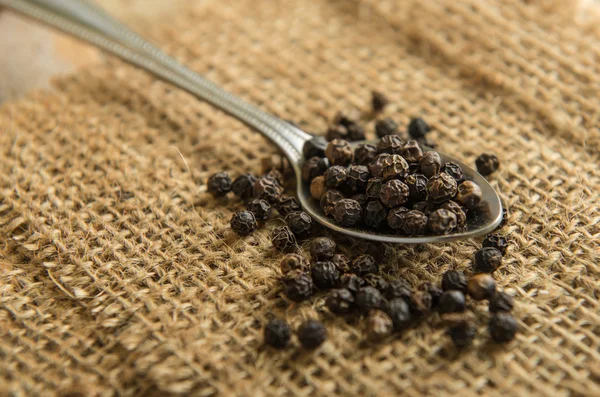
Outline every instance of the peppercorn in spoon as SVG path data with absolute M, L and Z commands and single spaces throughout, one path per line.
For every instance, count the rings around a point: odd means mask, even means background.
M 317 221 L 328 228 L 341 233 L 364 239 L 394 243 L 423 243 L 442 242 L 488 234 L 501 224 L 503 214 L 499 197 L 490 184 L 472 168 L 447 155 L 439 154 L 441 164 L 450 164 L 462 170 L 463 178 L 472 184 L 464 187 L 471 189 L 473 184 L 479 187 L 478 198 L 481 202 L 473 216 L 470 216 L 463 228 L 448 234 L 411 236 L 397 234 L 391 229 L 367 229 L 364 223 L 353 218 L 362 217 L 364 209 L 349 199 L 336 206 L 340 208 L 332 220 L 322 209 L 319 202 L 311 196 L 310 184 L 301 177 L 301 168 L 304 162 L 303 149 L 308 152 L 315 146 L 314 137 L 298 128 L 243 101 L 212 83 L 165 54 L 121 23 L 90 2 L 82 0 L 0 0 L 0 5 L 4 6 L 52 26 L 95 45 L 210 103 L 244 122 L 272 140 L 286 155 L 296 174 L 298 197 L 305 211 Z M 399 205 L 406 190 L 402 162 L 397 154 L 392 153 L 384 166 L 389 167 L 391 176 L 381 176 L 386 188 L 379 198 L 387 206 L 388 222 L 394 226 L 394 217 L 403 215 Z M 429 183 L 434 184 L 429 199 L 441 202 L 447 199 L 444 187 L 452 184 L 452 168 L 446 175 L 432 176 Z M 437 216 L 430 228 L 434 232 L 444 233 L 445 214 L 452 210 L 452 206 L 429 216 Z M 422 223 L 418 213 L 413 216 L 412 223 L 417 224 Z

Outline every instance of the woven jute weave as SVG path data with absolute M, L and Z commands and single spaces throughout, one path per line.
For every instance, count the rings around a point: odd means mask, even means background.
M 277 1 L 204 1 L 185 3 L 170 15 L 150 21 L 132 15 L 125 20 L 169 53 L 232 92 L 312 132 L 322 133 L 337 109 L 368 108 L 371 89 L 383 90 L 393 101 L 384 114 L 405 125 L 412 115 L 422 115 L 434 128 L 432 135 L 442 150 L 470 163 L 482 152 L 496 152 L 503 165 L 490 179 L 511 211 L 506 232 L 512 242 L 503 267 L 496 273 L 499 286 L 515 296 L 521 333 L 506 347 L 490 343 L 486 333 L 487 306 L 473 305 L 480 325 L 475 345 L 459 353 L 452 345 L 435 315 L 417 328 L 379 345 L 365 344 L 361 326 L 327 315 L 321 295 L 304 304 L 289 304 L 281 293 L 277 266 L 281 256 L 273 251 L 267 235 L 276 222 L 243 239 L 229 231 L 228 219 L 242 204 L 234 199 L 216 201 L 205 193 L 205 180 L 213 171 L 260 172 L 260 159 L 277 151 L 272 144 L 241 123 L 163 82 L 112 58 L 54 81 L 54 92 L 39 92 L 0 107 L 0 389 L 7 395 L 83 395 L 314 396 L 321 395 L 600 396 L 600 248 L 600 170 L 600 24 L 581 25 L 577 22 L 578 8 L 562 2 L 502 0 L 340 1 L 295 0 Z M 479 239 L 442 245 L 388 246 L 382 268 L 387 277 L 405 277 L 409 282 L 436 281 L 449 268 L 468 269 Z M 309 316 L 324 319 L 330 338 L 319 350 L 307 353 L 296 345 L 279 353 L 262 347 L 262 327 L 272 315 L 284 317 L 294 326 Z

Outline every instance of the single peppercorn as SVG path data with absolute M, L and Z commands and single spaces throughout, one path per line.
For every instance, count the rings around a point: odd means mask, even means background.
M 394 154 L 385 158 L 382 163 L 383 167 L 382 175 L 384 180 L 399 179 L 403 178 L 408 172 L 409 166 L 405 159 L 398 155 Z
M 505 343 L 510 341 L 514 339 L 515 335 L 518 330 L 518 326 L 517 322 L 512 315 L 505 312 L 498 312 L 493 315 L 489 323 L 489 331 L 492 338 L 495 342 L 501 343 Z
M 224 196 L 231 190 L 232 186 L 232 182 L 227 172 L 219 172 L 210 176 L 207 181 L 207 191 L 215 197 L 220 197 Z
M 381 307 L 383 302 L 383 298 L 380 291 L 373 287 L 365 286 L 359 290 L 356 294 L 355 299 L 355 303 L 357 308 L 365 312 L 372 309 L 377 309 Z
M 231 189 L 235 195 L 243 199 L 250 199 L 253 195 L 253 185 L 257 178 L 253 175 L 248 173 L 249 174 L 243 174 L 238 176 L 233 182 L 231 186 Z
M 389 286 L 389 284 L 384 278 L 379 275 L 375 274 L 368 274 L 364 276 L 364 278 L 366 285 L 373 287 L 377 289 L 384 294 L 387 290 Z
M 271 235 L 271 239 L 273 246 L 277 249 L 281 251 L 290 251 L 296 247 L 296 239 L 293 233 L 288 226 L 281 226 L 273 229 Z
M 464 179 L 464 175 L 461 167 L 457 164 L 453 162 L 448 162 L 443 165 L 441 169 L 441 172 L 443 172 L 451 176 L 458 183 L 462 182 Z
M 273 319 L 265 326 L 264 333 L 264 342 L 268 345 L 277 348 L 285 348 L 289 343 L 291 336 L 291 330 L 287 322 L 283 320 L 279 319 Z
M 377 149 L 381 153 L 394 154 L 398 155 L 400 151 L 404 144 L 404 142 L 400 136 L 396 135 L 384 135 L 378 143 Z
M 465 309 L 465 297 L 462 291 L 456 290 L 449 290 L 444 292 L 441 296 L 439 301 L 438 308 L 439 312 L 443 314 L 448 313 L 463 312 Z
M 349 227 L 353 226 L 359 223 L 362 217 L 362 208 L 360 204 L 355 200 L 351 199 L 342 199 L 337 202 L 334 206 L 333 213 L 333 217 L 340 226 Z
M 353 165 L 348 168 L 348 174 L 347 183 L 350 188 L 352 192 L 362 192 L 366 189 L 367 183 L 370 177 L 370 173 L 367 167 L 362 165 Z
M 374 257 L 368 254 L 363 254 L 356 257 L 352 262 L 352 269 L 354 273 L 360 276 L 364 276 L 368 274 L 378 273 L 378 266 L 376 262 Z
M 256 180 L 253 186 L 253 193 L 255 198 L 263 199 L 267 200 L 270 204 L 275 204 L 279 202 L 283 189 L 279 183 L 275 179 L 263 177 Z
M 331 260 L 339 271 L 342 273 L 349 273 L 351 270 L 351 263 L 347 257 L 343 254 L 335 254 L 332 258 Z
M 310 192 L 312 197 L 317 200 L 320 200 L 327 190 L 326 186 L 325 185 L 325 180 L 323 176 L 319 176 L 315 178 L 311 181 L 310 188 Z
M 247 206 L 247 210 L 253 213 L 257 221 L 262 222 L 268 220 L 271 214 L 272 210 L 271 204 L 267 201 L 263 199 L 255 199 L 250 201 Z
M 325 135 L 326 140 L 331 141 L 336 140 L 349 140 L 349 135 L 348 128 L 344 125 L 339 124 L 335 124 L 329 126 Z
M 427 185 L 428 179 L 423 174 L 417 173 L 407 175 L 404 179 L 404 183 L 408 186 L 409 190 L 410 200 L 413 202 L 417 202 L 425 199 L 427 195 Z
M 441 173 L 431 177 L 428 181 L 427 186 L 427 200 L 433 203 L 440 204 L 444 202 L 453 199 L 457 192 L 457 184 L 455 180 L 449 175 L 445 173 Z
M 409 328 L 411 324 L 411 313 L 410 308 L 408 304 L 405 299 L 399 298 L 395 298 L 390 300 L 386 306 L 386 311 L 389 316 L 392 320 L 394 327 L 395 331 L 401 331 L 405 330 Z
M 384 138 L 385 136 L 394 135 L 398 134 L 398 125 L 390 118 L 384 118 L 376 121 L 375 128 L 376 135 L 380 138 Z
M 340 278 L 340 273 L 333 262 L 329 261 L 321 261 L 315 263 L 311 271 L 313 282 L 319 289 L 329 289 L 338 286 Z
M 320 346 L 327 338 L 327 331 L 324 325 L 320 321 L 314 320 L 308 320 L 300 325 L 297 331 L 297 336 L 300 342 L 304 348 L 310 349 L 314 349 Z
M 421 171 L 428 179 L 439 173 L 441 168 L 441 158 L 437 152 L 433 151 L 429 151 L 424 153 L 420 161 Z
M 365 225 L 370 228 L 377 228 L 386 221 L 388 210 L 385 206 L 382 205 L 380 201 L 376 200 L 368 202 L 365 207 L 363 216 Z
M 376 178 L 371 178 L 368 180 L 366 188 L 365 193 L 368 199 L 373 200 L 378 200 L 379 198 L 380 191 L 383 184 L 383 179 L 378 177 L 374 177 Z
M 348 139 L 351 141 L 360 141 L 365 139 L 365 132 L 363 128 L 357 123 L 352 123 L 346 126 L 348 133 Z
M 324 174 L 329 167 L 329 160 L 325 157 L 311 157 L 305 161 L 302 167 L 302 179 L 307 182 L 311 181 L 315 178 Z
M 280 198 L 276 204 L 276 207 L 279 213 L 284 216 L 290 213 L 303 210 L 302 209 L 301 205 L 295 197 L 287 196 L 280 196 Z
M 323 261 L 330 260 L 335 255 L 336 247 L 336 243 L 332 239 L 325 237 L 318 237 L 313 240 L 310 244 L 309 250 L 312 257 L 314 261 Z
M 428 220 L 428 217 L 420 211 L 413 210 L 406 212 L 403 216 L 403 221 L 401 225 L 401 229 L 403 233 L 410 236 L 423 235 L 425 232 Z
M 411 286 L 406 281 L 401 279 L 397 279 L 389 283 L 387 288 L 385 292 L 385 297 L 388 299 L 402 298 L 408 302 L 412 294 L 411 291 Z
M 334 208 L 335 204 L 340 200 L 344 199 L 346 197 L 342 193 L 334 189 L 331 189 L 326 191 L 324 195 L 321 198 L 320 202 L 320 206 L 326 216 L 332 215 Z
M 259 226 L 253 213 L 249 211 L 239 211 L 234 213 L 230 221 L 231 229 L 235 232 L 240 235 L 249 235 Z
M 475 161 L 478 172 L 483 176 L 487 176 L 496 171 L 499 167 L 499 161 L 497 157 L 493 154 L 481 154 Z
M 439 209 L 434 211 L 429 215 L 427 228 L 433 233 L 440 235 L 449 233 L 457 227 L 457 220 L 456 216 L 453 212 L 443 209 Z
M 297 238 L 304 238 L 308 237 L 311 233 L 313 229 L 314 223 L 312 217 L 305 212 L 301 211 L 290 212 L 286 217 L 285 220 L 288 226 Z
M 416 139 L 420 138 L 424 138 L 431 129 L 429 125 L 421 118 L 412 118 L 409 124 L 408 128 L 408 132 L 410 136 Z
M 476 252 L 475 257 L 474 269 L 476 273 L 492 273 L 500 267 L 502 263 L 502 256 L 501 252 L 497 249 L 492 247 L 484 247 Z
M 325 157 L 325 150 L 327 146 L 328 142 L 324 137 L 320 136 L 315 136 L 310 139 L 304 143 L 303 148 L 303 156 L 307 159 L 313 157 Z
M 383 111 L 385 107 L 389 104 L 389 99 L 382 93 L 378 91 L 372 91 L 372 101 L 371 99 L 372 107 L 373 111 L 377 113 Z
M 449 270 L 443 274 L 441 286 L 444 291 L 454 290 L 458 290 L 464 293 L 467 291 L 467 287 L 468 283 L 467 278 L 463 272 L 454 270 Z
M 329 168 L 324 174 L 325 184 L 328 188 L 336 188 L 342 186 L 346 181 L 348 177 L 348 170 L 346 167 L 338 166 L 333 166 Z
M 449 335 L 453 342 L 455 346 L 459 348 L 463 348 L 471 345 L 475 337 L 476 333 L 476 329 L 473 323 L 465 321 L 448 328 L 447 334 Z
M 454 201 L 450 200 L 440 206 L 440 208 L 450 211 L 456 215 L 457 222 L 457 226 L 460 227 L 464 226 L 466 223 L 466 218 L 467 220 L 466 214 L 462 206 Z
M 498 234 L 490 234 L 485 237 L 482 246 L 485 247 L 491 247 L 495 248 L 500 251 L 503 256 L 505 255 L 508 247 L 508 240 L 504 237 Z
M 407 185 L 402 182 L 398 180 L 394 179 L 387 182 L 381 187 L 379 199 L 386 207 L 391 208 L 399 207 L 407 202 L 409 198 L 409 189 Z
M 342 287 L 349 290 L 355 295 L 362 287 L 366 285 L 365 280 L 361 277 L 352 273 L 342 274 L 340 281 Z
M 336 314 L 348 314 L 353 310 L 354 306 L 354 297 L 351 291 L 345 288 L 333 290 L 326 299 L 325 303 L 328 309 L 332 312 Z
M 473 276 L 469 279 L 468 286 L 468 292 L 471 297 L 475 300 L 480 300 L 489 299 L 495 294 L 496 288 L 496 283 L 492 276 L 488 274 L 484 273 L 480 273 Z
M 508 312 L 512 310 L 514 306 L 514 301 L 512 297 L 506 293 L 502 291 L 496 291 L 489 300 L 489 311 L 493 313 L 502 312 Z
M 392 319 L 384 312 L 380 310 L 370 310 L 367 316 L 366 325 L 366 333 L 367 339 L 373 342 L 376 342 L 381 340 L 388 336 L 393 332 L 394 328 Z
M 418 142 L 414 140 L 410 140 L 405 143 L 400 150 L 398 154 L 402 156 L 408 163 L 418 163 L 423 156 L 423 152 Z
M 314 288 L 313 282 L 310 276 L 301 270 L 297 269 L 285 273 L 282 280 L 283 284 L 284 293 L 290 300 L 298 302 L 308 299 L 312 295 Z
M 400 208 L 395 208 L 389 211 L 387 217 L 387 222 L 388 226 L 395 230 L 402 230 L 404 221 L 404 217 L 409 210 L 404 207 L 398 207 Z
M 325 153 L 331 165 L 348 165 L 352 161 L 353 157 L 353 153 L 351 148 L 348 142 L 344 140 L 340 139 L 335 139 L 330 141 L 328 145 Z
M 382 153 L 384 154 L 379 154 L 368 166 L 370 172 L 372 177 L 383 177 L 384 162 L 390 155 L 386 153 Z
M 374 145 L 363 143 L 364 144 L 359 144 L 355 150 L 354 155 L 355 162 L 360 165 L 364 165 L 366 166 L 372 162 L 376 158 L 378 154 L 377 149 Z
M 479 205 L 483 199 L 482 195 L 482 191 L 480 187 L 475 183 L 471 181 L 463 181 L 458 187 L 457 193 L 455 197 L 455 201 L 469 209 L 476 209 Z
M 298 254 L 293 253 L 285 256 L 280 263 L 280 268 L 283 275 L 293 270 L 300 270 L 306 272 L 309 268 L 309 263 L 307 259 L 303 256 Z

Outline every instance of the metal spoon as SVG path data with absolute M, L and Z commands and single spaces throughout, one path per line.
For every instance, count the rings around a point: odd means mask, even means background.
M 304 143 L 313 137 L 298 128 L 245 102 L 241 99 L 227 92 L 171 58 L 89 1 L 83 0 L 0 0 L 0 6 L 5 6 L 93 44 L 107 51 L 208 102 L 232 115 L 260 132 L 272 140 L 287 156 L 296 174 L 298 197 L 305 211 L 317 221 L 328 228 L 347 235 L 364 239 L 393 243 L 425 243 L 442 242 L 468 238 L 489 233 L 497 227 L 502 220 L 502 207 L 499 197 L 490 184 L 474 170 L 456 159 L 440 153 L 443 162 L 453 161 L 460 165 L 466 178 L 475 182 L 481 187 L 484 201 L 487 202 L 488 208 L 485 214 L 471 221 L 467 226 L 467 230 L 447 235 L 410 237 L 379 233 L 374 231 L 340 227 L 324 215 L 318 203 L 311 197 L 308 184 L 303 183 L 301 176 L 302 150 Z

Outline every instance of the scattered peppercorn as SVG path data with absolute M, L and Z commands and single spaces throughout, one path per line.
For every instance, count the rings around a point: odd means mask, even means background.
M 300 211 L 290 212 L 286 217 L 285 220 L 288 226 L 297 238 L 304 238 L 308 237 L 311 233 L 313 229 L 314 223 L 312 218 L 306 212 Z
M 281 251 L 290 251 L 296 247 L 296 239 L 293 233 L 288 226 L 281 226 L 273 229 L 271 236 L 272 243 L 275 248 Z
M 360 141 L 365 139 L 365 132 L 363 128 L 357 123 L 353 123 L 351 124 L 350 124 L 346 127 L 348 131 L 348 137 L 350 141 Z
M 322 261 L 315 263 L 311 271 L 313 282 L 319 289 L 329 289 L 338 286 L 340 279 L 340 273 L 334 263 L 330 261 Z
M 270 204 L 275 204 L 279 202 L 283 189 L 279 183 L 275 179 L 263 177 L 256 180 L 253 186 L 253 193 L 255 198 L 266 199 Z
M 504 237 L 498 234 L 490 234 L 485 237 L 482 246 L 485 247 L 491 247 L 495 248 L 500 251 L 503 256 L 505 255 L 508 247 L 508 240 Z
M 421 118 L 412 118 L 410 122 L 408 127 L 408 131 L 410 136 L 416 139 L 425 137 L 427 133 L 429 133 L 431 129 L 429 125 Z
M 265 326 L 264 333 L 264 342 L 268 345 L 279 349 L 284 348 L 288 345 L 291 338 L 291 330 L 287 322 L 283 320 L 279 319 L 273 319 Z
M 390 118 L 384 118 L 376 121 L 375 127 L 376 135 L 380 138 L 390 135 L 394 135 L 398 133 L 398 125 Z
M 383 302 L 383 298 L 380 291 L 373 287 L 365 286 L 359 290 L 356 294 L 355 299 L 355 303 L 357 307 L 361 310 L 366 311 L 373 309 L 377 309 L 381 307 Z
M 467 278 L 463 272 L 454 270 L 449 270 L 443 274 L 442 279 L 442 289 L 445 291 L 454 290 L 458 290 L 464 293 L 466 292 L 468 284 Z
M 235 232 L 240 235 L 249 235 L 259 226 L 253 213 L 249 211 L 240 211 L 235 213 L 234 213 L 230 221 L 231 229 Z
M 340 225 L 346 227 L 350 227 L 356 225 L 361 220 L 362 216 L 362 208 L 360 204 L 355 200 L 351 199 L 340 199 L 334 206 L 333 212 L 333 216 L 336 222 Z
M 250 201 L 247 206 L 247 210 L 253 213 L 257 221 L 262 222 L 268 220 L 270 216 L 272 211 L 272 207 L 266 200 L 262 199 L 255 199 Z
M 385 222 L 388 212 L 387 208 L 382 205 L 380 201 L 376 200 L 368 202 L 365 207 L 363 216 L 365 225 L 370 228 L 375 229 Z
M 227 172 L 219 172 L 210 176 L 207 181 L 207 191 L 215 197 L 220 197 L 224 196 L 231 190 L 232 186 L 232 182 Z
M 465 309 L 465 296 L 461 291 L 457 290 L 448 290 L 441 295 L 438 307 L 439 312 L 443 314 L 446 313 L 463 312 Z
M 464 179 L 464 175 L 462 170 L 460 166 L 457 164 L 453 162 L 448 162 L 443 165 L 441 169 L 441 172 L 447 173 L 449 175 L 454 178 L 457 183 L 461 183 Z
M 394 329 L 393 321 L 386 313 L 380 310 L 371 310 L 368 314 L 366 322 L 366 335 L 368 340 L 375 342 L 380 341 L 391 334 Z
M 355 109 L 345 111 L 338 111 L 335 116 L 333 120 L 333 124 L 340 124 L 346 126 L 357 123 L 360 118 L 360 111 Z
M 378 91 L 372 91 L 372 108 L 375 113 L 383 111 L 385 107 L 389 104 L 389 99 L 382 93 Z
M 360 276 L 364 276 L 368 274 L 372 274 L 378 272 L 378 266 L 373 256 L 367 254 L 363 254 L 356 257 L 352 262 L 352 269 L 354 273 Z
M 330 260 L 335 254 L 336 247 L 336 243 L 332 239 L 324 237 L 319 237 L 311 241 L 310 247 L 310 253 L 314 261 L 323 261 Z
M 482 201 L 482 191 L 480 187 L 475 183 L 471 181 L 463 181 L 458 187 L 457 193 L 455 197 L 455 201 L 469 209 L 476 209 Z
M 348 129 L 345 125 L 337 124 L 329 126 L 325 135 L 326 140 L 331 141 L 336 140 L 349 140 L 349 134 Z
M 320 136 L 315 136 L 310 139 L 304 143 L 303 148 L 303 154 L 304 158 L 319 157 L 325 157 L 325 150 L 327 146 L 328 142 L 324 137 Z
M 455 179 L 446 173 L 440 173 L 429 178 L 427 185 L 427 200 L 434 203 L 439 204 L 452 199 L 457 194 L 457 184 Z
M 502 291 L 496 291 L 492 296 L 489 301 L 489 311 L 493 313 L 502 312 L 508 312 L 512 310 L 514 306 L 514 301 L 512 297 L 506 293 Z
M 314 349 L 320 346 L 327 338 L 327 331 L 324 325 L 320 321 L 314 320 L 308 320 L 301 324 L 297 330 L 297 336 L 302 346 L 308 349 Z
M 233 182 L 231 186 L 231 189 L 235 195 L 245 200 L 252 198 L 253 194 L 253 186 L 256 179 L 255 175 L 249 174 L 243 174 L 238 176 Z
M 305 272 L 309 270 L 309 263 L 307 259 L 301 255 L 293 253 L 285 256 L 280 263 L 280 268 L 283 275 L 293 270 L 300 270 Z
M 437 152 L 433 151 L 429 151 L 424 153 L 420 161 L 421 171 L 428 179 L 439 173 L 441 168 L 441 162 L 442 164 L 441 158 Z
M 312 295 L 314 287 L 311 277 L 300 269 L 292 270 L 284 274 L 282 281 L 285 295 L 293 301 L 299 302 L 308 299 Z
M 335 139 L 330 141 L 326 149 L 325 153 L 331 165 L 348 165 L 352 161 L 353 157 L 353 153 L 351 148 L 349 144 L 346 140 L 339 139 Z
M 395 298 L 390 300 L 386 306 L 386 311 L 389 316 L 392 320 L 394 327 L 395 331 L 401 331 L 405 330 L 409 328 L 411 324 L 411 312 L 408 303 L 404 299 L 400 298 Z
M 489 299 L 495 294 L 496 290 L 496 283 L 494 279 L 491 275 L 485 273 L 481 273 L 473 276 L 469 279 L 468 286 L 468 292 L 471 297 L 475 300 L 480 300 Z
M 450 327 L 447 332 L 456 347 L 463 348 L 471 345 L 475 337 L 476 333 L 476 329 L 473 323 L 466 321 L 460 323 Z
M 481 154 L 475 161 L 478 172 L 483 176 L 487 176 L 491 174 L 496 171 L 499 167 L 499 161 L 497 157 L 493 154 Z
M 480 273 L 492 273 L 500 267 L 502 263 L 502 253 L 498 249 L 491 247 L 484 247 L 477 251 L 475 255 L 475 259 L 474 268 L 475 272 Z
M 454 213 L 444 209 L 439 209 L 430 213 L 428 220 L 428 228 L 432 233 L 437 234 L 448 234 L 457 227 L 457 219 Z
M 370 144 L 363 143 L 357 146 L 354 153 L 354 158 L 357 164 L 367 166 L 373 161 L 374 161 L 378 154 L 376 147 Z
M 354 297 L 351 291 L 345 288 L 337 289 L 332 291 L 326 299 L 325 303 L 330 311 L 336 314 L 348 314 L 353 310 L 354 306 Z
M 280 198 L 276 204 L 276 207 L 279 213 L 284 216 L 293 212 L 301 211 L 302 209 L 301 205 L 295 197 L 287 196 L 280 196 Z
M 329 216 L 333 214 L 334 207 L 337 202 L 345 198 L 343 194 L 335 189 L 332 189 L 325 192 L 325 193 L 321 198 L 320 202 L 320 206 L 323 211 L 325 215 Z
M 489 331 L 492 338 L 495 342 L 501 343 L 505 343 L 510 341 L 514 339 L 515 335 L 518 330 L 518 325 L 516 321 L 513 316 L 508 313 L 504 312 L 498 312 L 493 315 L 490 321 L 489 326 Z
M 397 279 L 388 283 L 388 286 L 385 292 L 385 298 L 390 299 L 401 298 L 407 301 L 409 301 L 412 294 L 411 291 L 411 286 L 406 281 L 401 279 Z

